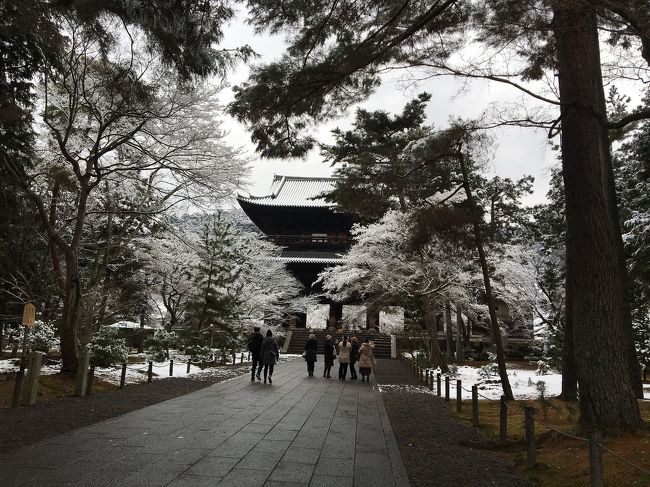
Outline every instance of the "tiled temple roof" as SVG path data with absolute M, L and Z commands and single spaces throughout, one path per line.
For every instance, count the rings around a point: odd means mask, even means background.
M 328 208 L 334 206 L 318 196 L 330 192 L 334 189 L 334 184 L 337 178 L 321 177 L 305 177 L 285 176 L 275 175 L 270 189 L 271 193 L 265 196 L 238 195 L 238 200 L 257 205 L 268 206 L 293 207 L 317 207 Z

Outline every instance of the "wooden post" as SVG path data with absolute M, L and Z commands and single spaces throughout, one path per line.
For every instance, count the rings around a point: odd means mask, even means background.
M 88 370 L 91 353 L 87 346 L 82 352 L 79 358 L 76 376 L 75 393 L 76 396 L 83 397 L 86 393 L 88 377 Z
M 437 396 L 440 397 L 441 395 L 441 374 L 439 373 L 437 373 L 436 382 L 437 380 Z
M 445 402 L 449 402 L 450 398 L 450 381 L 449 376 L 445 376 Z
M 462 385 L 461 380 L 457 380 L 456 383 L 456 409 L 459 414 L 462 410 Z
M 24 361 L 21 361 L 19 370 L 16 374 L 12 404 L 12 408 L 16 408 L 19 406 L 21 394 L 22 386 L 25 370 L 25 366 Z
M 190 372 L 191 363 L 189 360 L 187 363 L 187 368 L 186 373 L 189 374 Z
M 94 379 L 95 370 L 95 366 L 91 366 L 88 375 L 88 380 L 87 384 L 86 395 L 90 395 L 92 392 L 92 387 Z
M 429 388 L 432 392 L 434 387 L 433 375 L 433 371 L 430 371 L 429 378 Z
M 532 469 L 536 463 L 536 453 L 535 436 L 534 413 L 534 408 L 530 406 L 524 407 L 525 417 L 525 428 L 527 451 L 527 466 Z
M 503 394 L 500 398 L 500 444 L 504 446 L 507 442 L 507 403 L 506 398 Z
M 232 364 L 234 365 L 236 362 L 236 356 L 234 352 L 232 354 Z
M 26 388 L 22 391 L 22 403 L 28 405 L 35 405 L 37 398 L 38 383 L 42 364 L 42 360 L 45 355 L 43 352 L 31 352 L 28 357 L 28 370 L 26 378 Z
M 124 388 L 125 386 L 126 375 L 127 369 L 127 365 L 128 364 L 124 363 L 122 364 L 122 368 L 120 380 L 120 388 Z
M 150 383 L 152 382 L 152 376 L 153 362 L 151 361 L 149 361 L 148 372 L 148 378 L 147 382 Z
M 419 373 L 419 377 L 420 381 L 423 381 L 424 368 L 422 367 L 420 367 Z
M 170 377 L 173 376 L 174 362 L 174 360 L 172 359 L 170 360 L 169 371 L 169 375 Z
M 599 431 L 593 431 L 589 436 L 589 461 L 590 483 L 591 487 L 604 487 L 604 473 L 602 457 L 602 449 L 600 445 L 602 441 L 602 433 Z
M 473 384 L 472 389 L 472 425 L 477 428 L 479 425 L 478 392 L 478 386 Z
M 240 363 L 244 363 L 244 354 L 242 351 Z
M 251 356 L 250 352 L 248 352 L 247 359 L 247 361 L 250 361 L 251 360 Z

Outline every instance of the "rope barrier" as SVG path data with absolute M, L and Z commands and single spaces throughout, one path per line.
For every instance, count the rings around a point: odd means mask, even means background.
M 650 475 L 650 471 L 626 459 L 601 443 L 597 443 L 596 445 L 617 459 L 640 472 L 646 475 Z M 537 423 L 543 426 L 549 430 L 557 433 L 563 436 L 589 444 L 589 439 L 563 431 L 551 425 L 536 417 L 532 419 Z M 506 400 L 505 404 L 508 409 L 518 414 L 523 415 L 524 413 L 521 409 L 511 405 Z M 484 395 L 477 391 L 477 395 L 488 401 L 500 403 L 500 400 L 493 399 Z M 461 389 L 472 394 L 472 390 L 466 388 L 461 385 Z M 412 363 L 416 363 L 413 359 L 409 359 L 402 355 L 402 358 Z M 448 374 L 444 374 L 444 377 L 448 377 L 452 379 Z M 431 370 L 431 376 L 433 379 L 433 370 Z
M 622 457 L 610 449 L 606 447 L 601 443 L 597 443 L 598 446 L 616 458 L 630 466 L 647 475 L 650 475 L 650 471 L 647 470 L 637 465 Z

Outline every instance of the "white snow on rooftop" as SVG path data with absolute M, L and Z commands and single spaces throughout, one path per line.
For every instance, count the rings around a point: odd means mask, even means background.
M 331 192 L 335 187 L 336 178 L 320 177 L 300 177 L 275 175 L 271 186 L 269 195 L 263 196 L 239 195 L 237 199 L 258 205 L 271 206 L 312 207 L 322 207 L 327 208 L 333 205 L 323 200 L 320 196 L 325 193 Z

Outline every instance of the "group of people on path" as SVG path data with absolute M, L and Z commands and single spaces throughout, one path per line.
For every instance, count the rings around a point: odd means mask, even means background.
M 367 339 L 359 346 L 357 336 L 350 339 L 345 335 L 341 341 L 334 343 L 331 335 L 327 335 L 324 344 L 324 362 L 323 377 L 327 378 L 331 378 L 331 369 L 334 365 L 334 360 L 338 355 L 339 367 L 339 380 L 346 380 L 348 369 L 349 368 L 351 381 L 358 378 L 355 368 L 355 363 L 359 363 L 359 371 L 361 375 L 361 382 L 369 381 L 372 368 L 376 363 L 373 353 L 374 343 Z M 317 357 L 318 343 L 314 334 L 311 334 L 305 344 L 303 355 L 307 363 L 308 374 L 311 378 L 314 374 L 315 362 L 317 362 Z
M 272 335 L 272 330 L 267 330 L 265 338 L 260 332 L 260 327 L 254 327 L 254 331 L 248 340 L 248 350 L 250 351 L 252 359 L 251 382 L 262 380 L 261 375 L 263 366 L 264 383 L 272 384 L 272 377 L 275 365 L 279 356 L 279 348 L 275 340 Z
M 350 372 L 350 379 L 355 381 L 358 377 L 354 366 L 358 362 L 362 382 L 369 381 L 372 369 L 376 362 L 372 351 L 375 346 L 368 338 L 359 346 L 357 336 L 350 339 L 345 335 L 341 341 L 333 342 L 331 335 L 327 335 L 324 344 L 324 364 L 323 377 L 331 378 L 331 369 L 334 365 L 334 361 L 338 356 L 339 368 L 339 380 L 346 380 L 348 368 Z M 272 377 L 275 365 L 279 357 L 279 348 L 269 329 L 264 337 L 260 332 L 260 327 L 254 327 L 254 331 L 248 340 L 248 349 L 251 354 L 252 361 L 251 376 L 251 382 L 262 381 L 261 373 L 263 368 L 264 383 L 272 384 Z M 307 363 L 308 375 L 312 378 L 317 360 L 318 343 L 314 334 L 310 334 L 305 346 L 303 355 Z

